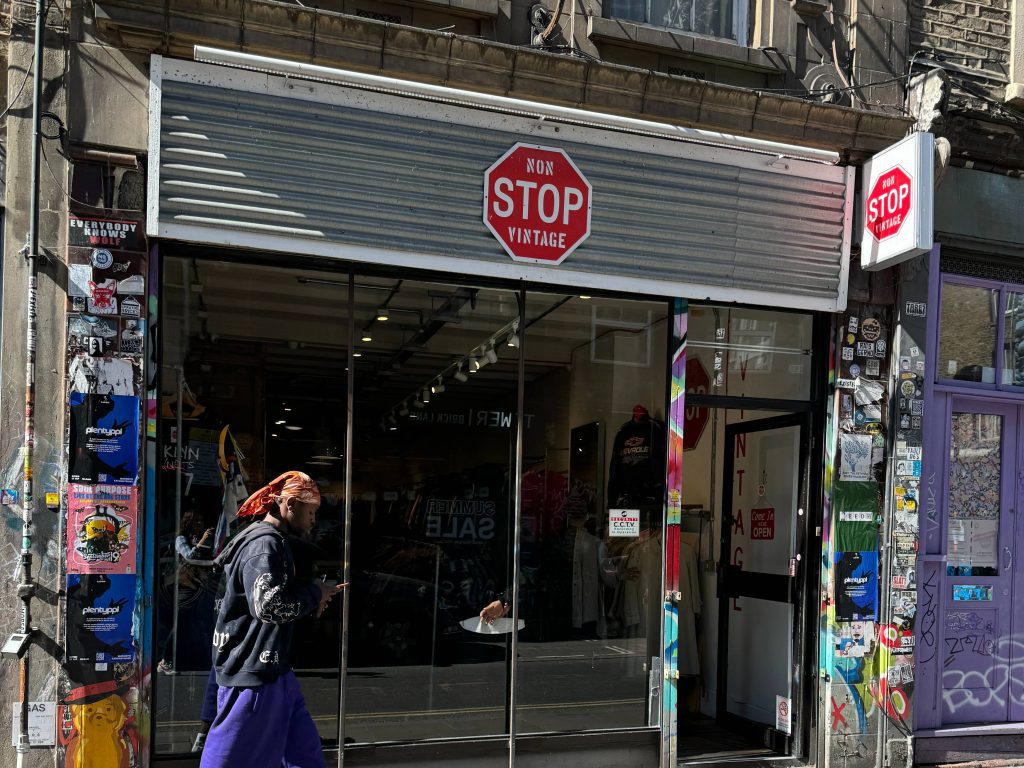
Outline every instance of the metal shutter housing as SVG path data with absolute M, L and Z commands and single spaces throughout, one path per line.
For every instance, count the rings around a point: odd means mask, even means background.
M 506 278 L 559 285 L 828 311 L 845 309 L 851 223 L 853 169 L 751 151 L 574 124 L 456 104 L 291 77 L 154 57 L 151 84 L 149 235 L 169 239 Z M 483 175 L 486 168 L 518 141 L 564 148 L 593 186 L 592 235 L 558 267 L 513 262 L 482 222 Z

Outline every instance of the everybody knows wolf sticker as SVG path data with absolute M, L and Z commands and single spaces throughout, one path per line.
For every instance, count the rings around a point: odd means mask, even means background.
M 92 573 L 127 574 L 134 572 L 136 558 L 135 526 L 137 519 L 137 487 L 101 485 L 91 486 L 72 484 L 68 488 L 67 573 L 88 574 Z

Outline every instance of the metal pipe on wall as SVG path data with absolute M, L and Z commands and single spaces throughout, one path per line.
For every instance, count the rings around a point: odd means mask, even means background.
M 20 559 L 21 581 L 18 588 L 18 595 L 22 603 L 20 631 L 24 634 L 32 633 L 31 603 L 35 587 L 32 575 L 33 490 L 35 380 L 35 361 L 37 326 L 37 261 L 39 234 L 40 144 L 43 48 L 45 21 L 45 0 L 36 0 L 35 42 L 33 64 L 33 87 L 31 177 L 29 232 L 25 249 L 28 270 L 26 293 L 27 302 L 25 396 L 25 416 L 23 445 L 22 530 L 22 543 Z M 26 650 L 19 663 L 19 679 L 20 701 L 18 736 L 16 748 L 18 768 L 22 767 L 30 746 L 28 729 L 30 686 L 30 651 Z

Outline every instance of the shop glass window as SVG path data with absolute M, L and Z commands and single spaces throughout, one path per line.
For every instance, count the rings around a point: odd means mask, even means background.
M 991 288 L 946 281 L 942 287 L 938 368 L 938 377 L 960 381 L 995 384 L 995 373 L 994 362 L 998 328 L 999 291 Z
M 298 576 L 338 578 L 342 554 L 347 336 L 347 278 L 296 269 L 286 269 L 170 256 L 163 261 L 163 296 L 160 319 L 162 355 L 157 483 L 158 553 L 154 673 L 155 749 L 157 753 L 189 753 L 198 731 L 214 717 L 209 708 L 212 637 L 220 575 L 210 561 L 226 536 L 239 530 L 231 506 L 285 470 L 302 469 L 319 483 L 323 501 L 310 540 L 294 543 Z M 295 628 L 293 646 L 295 671 L 325 746 L 337 743 L 341 620 L 341 600 L 335 600 L 321 618 L 304 618 Z
M 519 635 L 517 674 L 517 731 L 525 733 L 647 726 L 656 722 L 651 716 L 652 658 L 660 658 L 662 521 L 664 502 L 668 339 L 669 317 L 667 303 L 529 293 L 526 302 L 524 425 L 520 598 L 520 617 L 525 625 Z
M 560 295 L 460 283 L 427 282 L 399 277 L 165 256 L 163 262 L 157 511 L 159 566 L 155 620 L 155 752 L 188 753 L 208 718 L 212 636 L 219 575 L 210 562 L 224 539 L 238 530 L 232 505 L 286 469 L 303 469 L 320 485 L 322 504 L 309 540 L 294 541 L 299 578 L 341 579 L 347 550 L 350 587 L 321 617 L 304 619 L 294 630 L 294 669 L 326 749 L 339 742 L 371 743 L 505 735 L 515 715 L 519 732 L 555 732 L 654 725 L 651 675 L 661 651 L 661 532 L 664 497 L 669 319 L 668 303 Z M 512 613 L 487 626 L 479 618 L 484 607 L 509 603 L 518 586 L 517 712 L 511 713 Z M 521 487 L 520 568 L 514 575 L 516 489 Z M 626 509 L 631 522 L 615 532 L 616 510 Z M 519 422 L 523 425 L 521 458 L 516 437 Z M 346 529 L 345 494 L 352 500 Z
M 687 372 L 687 391 L 703 395 L 719 395 L 776 399 L 807 399 L 810 395 L 811 350 L 813 324 L 811 315 L 708 305 L 695 305 L 690 308 Z
M 639 22 L 678 31 L 729 39 L 738 40 L 737 27 L 733 0 L 612 0 L 606 15 L 610 18 Z
M 1012 386 L 1024 386 L 1024 293 L 1012 291 L 1007 291 L 1005 300 L 1003 342 L 1003 363 L 1002 384 Z
M 354 309 L 359 357 L 355 360 L 352 549 L 350 577 L 349 674 L 346 683 L 346 736 L 358 743 L 488 735 L 506 733 L 508 634 L 480 624 L 479 612 L 493 601 L 506 599 L 510 585 L 519 350 L 508 343 L 522 337 L 518 292 L 480 287 L 358 276 Z
M 954 412 L 952 416 L 949 465 L 947 574 L 959 576 L 993 576 L 997 574 L 997 545 L 999 533 L 1003 417 L 991 414 Z

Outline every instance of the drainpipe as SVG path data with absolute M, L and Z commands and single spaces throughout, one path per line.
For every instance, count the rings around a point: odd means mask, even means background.
M 21 580 L 17 592 L 22 603 L 20 632 L 27 635 L 34 634 L 31 618 L 31 603 L 35 589 L 32 575 L 33 489 L 35 380 L 35 366 L 37 323 L 37 264 L 39 233 L 40 151 L 40 123 L 45 20 L 45 0 L 36 0 L 35 47 L 33 63 L 33 86 L 31 180 L 29 233 L 24 251 L 28 267 L 26 299 L 27 303 L 26 346 L 25 411 L 23 451 L 23 481 L 22 496 L 23 518 L 20 564 Z M 29 749 L 28 721 L 30 690 L 30 653 L 26 650 L 19 660 L 20 696 L 19 729 L 16 750 L 18 768 L 22 768 Z

